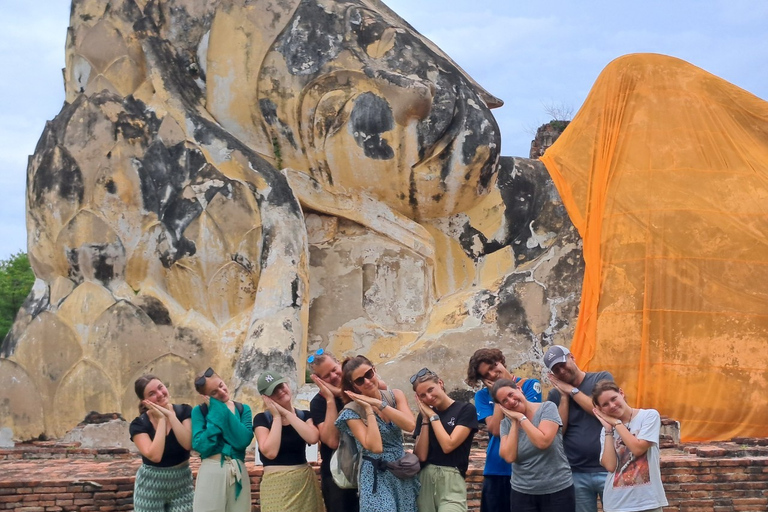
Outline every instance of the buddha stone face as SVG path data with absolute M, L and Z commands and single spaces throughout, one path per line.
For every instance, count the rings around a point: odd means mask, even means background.
M 208 79 L 209 106 L 220 123 L 235 132 L 250 132 L 248 136 L 262 141 L 255 145 L 272 148 L 278 165 L 307 172 L 323 186 L 367 194 L 414 220 L 446 216 L 466 209 L 477 203 L 491 187 L 499 152 L 500 138 L 498 127 L 487 105 L 500 104 L 478 86 L 444 54 L 384 6 L 374 2 L 325 0 L 294 2 L 290 16 L 283 16 L 285 27 L 272 42 L 263 43 L 263 34 L 243 42 L 248 51 L 264 57 L 248 58 L 245 84 L 223 79 L 236 70 L 231 55 L 208 55 L 208 68 L 214 72 Z M 229 98 L 229 104 L 248 105 L 251 111 L 247 119 L 229 123 L 220 106 L 221 96 Z M 245 15 L 212 25 L 211 48 L 252 12 L 243 7 Z

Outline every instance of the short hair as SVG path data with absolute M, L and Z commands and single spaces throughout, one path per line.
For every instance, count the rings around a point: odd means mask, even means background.
M 505 356 L 503 354 L 500 349 L 492 348 L 482 348 L 474 352 L 470 359 L 467 372 L 466 383 L 474 388 L 482 379 L 482 376 L 478 374 L 478 367 L 483 363 L 493 366 L 497 363 L 506 364 Z
M 618 393 L 621 391 L 618 385 L 613 381 L 605 379 L 598 382 L 593 389 L 592 394 L 592 402 L 594 406 L 599 406 L 598 399 L 601 394 L 606 391 L 614 391 Z
M 338 363 L 338 359 L 331 353 L 326 350 L 323 354 L 317 355 L 314 357 L 313 361 L 309 363 L 314 372 L 314 368 L 324 363 L 328 358 Z
M 495 403 L 500 403 L 496 396 L 499 390 L 504 387 L 510 387 L 516 390 L 518 387 L 516 383 L 509 379 L 503 378 L 496 381 L 493 386 L 491 392 L 492 397 Z

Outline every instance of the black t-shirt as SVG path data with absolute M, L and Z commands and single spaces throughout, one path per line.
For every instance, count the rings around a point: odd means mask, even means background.
M 164 451 L 161 461 L 156 463 L 142 456 L 143 463 L 151 466 L 160 467 L 172 467 L 190 459 L 190 451 L 182 447 L 176 438 L 174 431 L 172 429 L 166 436 Z M 129 433 L 132 441 L 135 434 L 147 433 L 152 441 L 156 432 L 147 414 L 148 413 L 144 413 L 132 421 L 129 427 Z M 187 404 L 174 404 L 173 407 L 179 421 L 182 422 L 187 419 L 191 418 L 192 407 Z
M 472 430 L 462 444 L 448 454 L 444 453 L 431 427 L 429 427 L 429 446 L 427 459 L 424 465 L 432 464 L 441 466 L 456 467 L 465 478 L 468 467 L 469 456 L 473 438 L 478 428 L 477 414 L 474 405 L 466 402 L 455 401 L 448 408 L 441 412 L 435 411 L 447 433 L 451 434 L 457 425 L 462 425 Z M 425 421 L 420 413 L 417 419 L 417 426 L 416 430 L 417 438 L 421 431 L 421 422 Z
M 277 456 L 273 459 L 268 459 L 259 449 L 259 455 L 264 466 L 283 465 L 298 465 L 307 463 L 306 454 L 306 448 L 307 444 L 295 429 L 290 425 L 286 425 L 282 426 L 281 443 Z M 265 413 L 259 413 L 254 417 L 253 424 L 254 433 L 258 426 L 270 428 L 272 423 Z M 298 416 L 306 422 L 310 419 L 309 411 L 305 410 L 300 411 L 296 410 Z
M 563 443 L 566 456 L 570 464 L 572 471 L 584 473 L 605 472 L 599 460 L 601 446 L 600 441 L 602 425 L 594 416 L 583 409 L 569 396 L 568 424 L 563 436 Z M 612 375 L 608 372 L 587 372 L 582 382 L 578 387 L 581 392 L 590 397 L 595 386 L 600 380 L 608 380 L 613 381 Z M 547 400 L 559 405 L 562 394 L 555 388 L 549 392 Z
M 327 409 L 327 403 L 325 398 L 319 393 L 310 401 L 310 414 L 316 427 L 325 421 Z M 321 442 L 319 448 L 321 459 L 321 476 L 326 477 L 331 477 L 330 468 L 330 460 L 334 450 Z M 336 397 L 335 400 L 337 411 L 338 413 L 345 406 L 340 397 Z

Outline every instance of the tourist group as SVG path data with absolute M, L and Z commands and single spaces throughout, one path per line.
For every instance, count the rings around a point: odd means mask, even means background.
M 135 477 L 134 504 L 136 512 L 248 512 L 252 506 L 250 480 L 243 459 L 255 435 L 263 472 L 256 501 L 262 512 L 454 512 L 468 511 L 466 478 L 473 439 L 480 423 L 487 425 L 489 439 L 484 467 L 481 512 L 596 512 L 599 499 L 605 512 L 661 511 L 667 503 L 660 475 L 659 412 L 631 407 L 609 372 L 583 372 L 568 349 L 555 344 L 543 355 L 552 389 L 543 403 L 541 382 L 511 375 L 501 350 L 483 347 L 475 352 L 468 363 L 467 384 L 478 387 L 473 404 L 449 397 L 439 376 L 425 367 L 409 378 L 418 410 L 415 417 L 402 390 L 387 386 L 370 360 L 360 355 L 341 361 L 320 349 L 306 360 L 319 391 L 306 411 L 295 407 L 289 382 L 278 373 L 266 371 L 258 377 L 257 388 L 263 399 L 264 412 L 252 416 L 251 407 L 233 400 L 227 385 L 211 367 L 194 378 L 194 388 L 203 398 L 201 405 L 173 404 L 162 380 L 150 374 L 136 380 L 135 389 L 140 401 L 140 415 L 130 424 L 130 435 L 144 459 Z M 306 446 L 320 442 L 320 481 L 306 459 Z M 200 454 L 201 462 L 194 485 L 189 463 L 191 449 Z M 414 436 L 413 452 L 404 450 L 403 433 Z

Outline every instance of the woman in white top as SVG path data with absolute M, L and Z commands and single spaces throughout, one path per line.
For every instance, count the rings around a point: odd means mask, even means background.
M 607 512 L 661 512 L 663 506 L 668 505 L 660 475 L 660 453 L 658 445 L 660 426 L 660 417 L 658 411 L 651 409 L 634 409 L 626 403 L 623 391 L 613 381 L 599 381 L 594 388 L 592 397 L 594 406 L 593 412 L 603 426 L 601 437 L 601 464 L 610 472 L 605 484 L 603 498 L 603 509 Z

